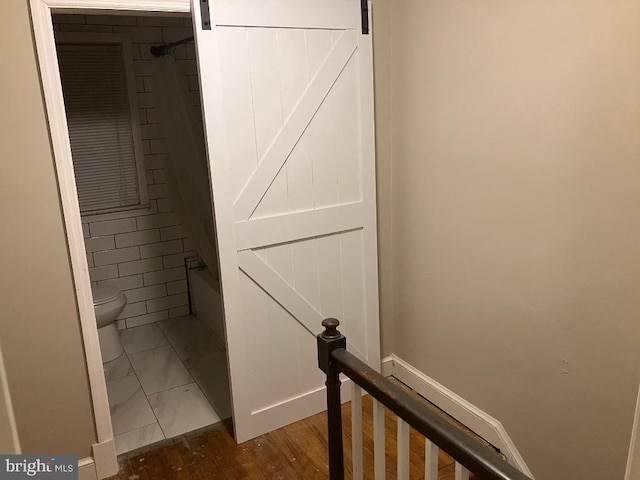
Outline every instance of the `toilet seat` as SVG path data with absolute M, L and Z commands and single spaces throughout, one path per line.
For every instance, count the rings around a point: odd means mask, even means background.
M 105 285 L 101 285 L 92 287 L 93 301 L 93 306 L 103 305 L 115 299 L 123 293 L 116 287 Z
M 93 302 L 103 363 L 109 362 L 119 357 L 123 352 L 116 323 L 117 318 L 123 311 L 127 303 L 127 299 L 125 295 L 121 290 L 113 286 L 101 285 L 92 287 Z

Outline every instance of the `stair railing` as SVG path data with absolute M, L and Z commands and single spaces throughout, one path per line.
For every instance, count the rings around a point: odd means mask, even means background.
M 484 480 L 532 480 L 453 423 L 447 421 L 405 390 L 392 383 L 346 350 L 346 337 L 338 331 L 339 321 L 333 318 L 323 320 L 324 333 L 317 335 L 319 368 L 326 374 L 326 385 L 328 425 L 329 468 L 329 480 L 344 480 L 344 466 L 340 381 L 340 372 L 352 379 L 352 422 L 353 480 L 363 479 L 362 430 L 362 388 L 373 397 L 374 449 L 374 474 L 376 480 L 383 480 L 385 476 L 385 449 L 384 406 L 398 416 L 397 464 L 398 468 L 398 480 L 409 480 L 409 452 L 410 426 L 425 437 L 425 480 L 438 480 L 438 449 L 442 449 L 456 461 L 455 480 L 468 480 L 470 471 L 477 477 Z

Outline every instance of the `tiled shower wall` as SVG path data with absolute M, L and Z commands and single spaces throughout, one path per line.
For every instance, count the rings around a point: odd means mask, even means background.
M 127 33 L 131 36 L 140 121 L 150 208 L 102 215 L 86 216 L 82 218 L 91 282 L 115 285 L 126 293 L 128 303 L 118 320 L 118 328 L 124 329 L 188 314 L 188 297 L 184 258 L 195 254 L 184 229 L 169 203 L 165 171 L 163 167 L 165 150 L 158 123 L 160 117 L 153 92 L 155 85 L 149 50 L 151 46 L 175 41 L 193 35 L 190 18 L 176 17 L 144 17 L 88 15 L 54 15 L 54 29 L 58 31 Z M 199 111 L 200 100 L 194 46 L 190 44 L 176 47 L 174 54 L 177 64 L 185 75 L 184 86 L 190 105 Z

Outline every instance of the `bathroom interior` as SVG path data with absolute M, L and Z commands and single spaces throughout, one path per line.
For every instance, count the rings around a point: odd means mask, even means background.
M 213 214 L 202 122 L 198 75 L 190 16 L 159 16 L 54 14 L 53 21 L 88 264 L 116 448 L 119 455 L 223 421 L 231 416 L 229 385 Z

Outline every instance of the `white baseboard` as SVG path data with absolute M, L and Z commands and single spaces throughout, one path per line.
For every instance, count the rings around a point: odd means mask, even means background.
M 95 463 L 93 457 L 85 457 L 87 458 L 80 459 L 78 463 L 78 480 L 98 480 Z
M 92 445 L 93 456 L 84 458 L 79 460 L 78 465 L 79 480 L 101 480 L 116 475 L 119 469 L 115 447 L 115 441 L 112 439 L 101 443 L 96 443 Z
M 381 375 L 385 377 L 389 377 L 393 375 L 393 357 L 394 356 L 391 355 L 384 357 L 381 360 Z
M 499 421 L 403 360 L 393 354 L 382 359 L 381 373 L 385 376 L 393 376 L 414 390 L 500 450 L 511 464 L 533 479 L 534 477 L 503 426 Z
M 98 479 L 102 479 L 110 477 L 118 473 L 119 469 L 114 438 L 100 443 L 96 443 L 92 445 L 93 456 L 95 463 L 95 468 Z

